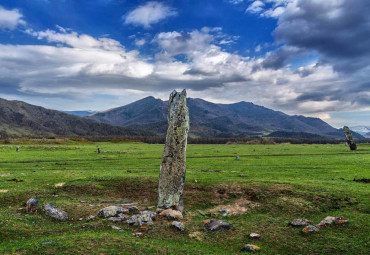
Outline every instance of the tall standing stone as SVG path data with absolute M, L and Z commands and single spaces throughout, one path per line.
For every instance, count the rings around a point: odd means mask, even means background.
M 349 146 L 351 151 L 352 150 L 357 150 L 357 147 L 352 136 L 350 129 L 346 126 L 343 127 L 346 138 L 347 143 Z
M 179 211 L 183 214 L 183 196 L 186 168 L 186 156 L 187 140 L 189 129 L 189 117 L 188 108 L 186 102 L 186 90 L 183 90 L 181 93 L 174 90 L 170 96 L 168 104 L 168 127 L 162 161 L 160 168 L 159 185 L 158 191 L 159 195 L 157 209 L 166 209 L 171 208 Z

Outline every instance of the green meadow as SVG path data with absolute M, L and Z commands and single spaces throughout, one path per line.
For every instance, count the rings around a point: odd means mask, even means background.
M 120 223 L 113 223 L 103 219 L 85 220 L 88 216 L 97 214 L 99 209 L 111 205 L 119 205 L 125 201 L 135 202 L 140 209 L 156 205 L 158 176 L 163 145 L 137 143 L 96 143 L 65 141 L 50 143 L 38 141 L 29 141 L 22 144 L 0 144 L 0 253 L 5 254 L 241 254 L 240 249 L 247 243 L 261 247 L 259 254 L 367 254 L 370 250 L 370 192 L 369 183 L 355 182 L 354 179 L 370 178 L 370 144 L 359 144 L 357 152 L 348 151 L 347 145 L 297 145 L 287 144 L 265 145 L 188 145 L 185 196 L 185 232 L 180 232 L 170 227 L 171 222 L 159 218 L 141 238 L 133 235 L 139 228 Z M 50 202 L 68 212 L 69 220 L 65 222 L 58 222 L 44 214 L 40 208 L 36 214 L 25 214 L 25 202 L 33 195 L 37 196 L 42 204 Z M 302 227 L 294 228 L 287 223 L 297 218 L 307 218 L 315 225 L 328 215 L 333 216 L 343 216 L 349 219 L 349 223 L 342 225 L 332 225 L 322 229 L 317 233 L 305 235 L 301 233 Z M 216 232 L 206 232 L 202 221 L 209 218 L 213 217 L 232 223 L 232 230 Z M 224 207 L 236 213 L 223 217 L 217 210 Z M 260 233 L 261 239 L 252 241 L 248 235 L 253 232 Z M 123 232 L 111 228 L 112 224 L 121 227 Z M 197 210 L 203 211 L 207 216 L 202 216 Z M 102 151 L 101 155 L 97 153 L 98 146 Z M 16 152 L 17 145 L 21 146 L 20 151 Z M 234 160 L 238 154 L 240 161 Z

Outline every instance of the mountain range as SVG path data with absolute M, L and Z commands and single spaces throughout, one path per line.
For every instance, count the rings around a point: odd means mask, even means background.
M 354 127 L 350 127 L 350 129 L 362 135 L 367 138 L 370 138 L 370 126 L 352 126 Z
M 0 98 L 0 134 L 49 136 L 53 135 L 68 136 L 164 136 L 167 130 L 167 102 L 153 97 L 147 97 L 130 104 L 100 112 L 84 111 L 76 111 L 64 112 L 52 110 L 18 101 L 11 101 Z M 335 128 L 318 118 L 290 115 L 248 102 L 240 102 L 232 104 L 217 104 L 200 99 L 188 98 L 187 102 L 190 118 L 190 132 L 189 136 L 194 138 L 262 136 L 274 137 L 320 139 L 329 138 L 340 139 L 344 138 L 343 130 Z M 353 132 L 354 137 L 360 139 L 365 137 Z
M 134 136 L 149 135 L 149 132 L 143 131 L 101 123 L 96 121 L 72 115 L 58 111 L 52 110 L 18 101 L 11 101 L 0 98 L 0 135 L 2 134 L 24 136 L 50 136 L 54 135 L 65 136 L 95 136 L 124 135 Z
M 284 131 L 284 137 L 293 137 L 297 135 L 301 138 L 305 133 L 310 139 L 313 133 L 323 138 L 344 138 L 343 131 L 335 128 L 318 118 L 314 118 L 301 116 L 291 116 L 282 112 L 276 111 L 248 102 L 240 102 L 232 104 L 218 104 L 199 99 L 187 98 L 187 104 L 189 108 L 190 122 L 190 137 L 217 137 L 270 135 L 277 131 Z M 137 129 L 149 130 L 158 135 L 164 135 L 167 129 L 167 101 L 163 101 L 150 96 L 124 106 L 97 113 L 91 114 L 87 118 L 109 124 Z M 354 132 L 354 138 L 364 138 L 359 135 Z

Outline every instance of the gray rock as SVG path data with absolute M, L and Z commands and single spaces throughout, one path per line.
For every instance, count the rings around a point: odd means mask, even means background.
M 58 208 L 52 204 L 48 203 L 46 204 L 45 204 L 43 209 L 46 214 L 53 218 L 61 221 L 65 221 L 68 220 L 68 214 L 64 211 L 63 210 Z
M 252 244 L 247 244 L 240 250 L 243 252 L 256 252 L 260 250 L 260 247 L 257 246 Z
M 235 160 L 238 161 L 240 160 L 240 156 L 236 156 Z
M 114 217 L 118 215 L 120 213 L 128 213 L 128 209 L 122 207 L 114 206 L 109 206 L 102 209 L 98 212 L 98 216 L 101 218 L 105 218 Z
M 255 233 L 251 233 L 249 236 L 250 238 L 255 239 L 259 239 L 261 237 L 260 234 Z
M 153 223 L 153 219 L 155 218 L 156 214 L 155 212 L 147 211 L 143 211 L 139 214 L 137 214 L 132 216 L 127 219 L 126 223 L 132 225 L 137 226 L 148 225 L 152 225 Z
M 350 130 L 347 126 L 344 126 L 343 129 L 346 137 L 346 141 L 348 145 L 350 148 L 350 150 L 357 150 L 357 145 L 356 145 L 352 136 L 352 134 Z
M 310 225 L 309 225 L 303 229 L 302 232 L 305 234 L 310 233 L 314 233 L 319 232 L 319 230 L 316 226 Z
M 179 231 L 183 231 L 185 230 L 184 225 L 184 224 L 178 221 L 173 221 L 171 225 L 173 227 L 179 230 Z
M 322 227 L 333 224 L 333 223 L 335 219 L 336 218 L 332 216 L 328 216 L 326 217 L 315 226 L 320 227 Z
M 39 201 L 36 196 L 34 196 L 30 198 L 26 203 L 26 212 L 28 213 L 32 213 L 37 211 L 39 203 Z
M 117 217 L 110 217 L 106 220 L 113 222 L 121 222 L 126 220 L 130 217 L 128 215 L 120 213 Z
M 342 216 L 338 216 L 340 217 L 336 217 L 334 221 L 335 224 L 338 225 L 344 224 L 349 222 L 350 221 Z
M 189 117 L 188 108 L 186 104 L 186 90 L 184 90 L 180 93 L 174 90 L 171 94 L 168 103 L 168 127 L 162 161 L 160 168 L 159 184 L 158 189 L 158 203 L 157 208 L 162 209 L 174 208 L 182 213 L 183 211 L 183 195 L 186 170 L 186 154 L 187 140 L 189 129 Z
M 176 210 L 170 209 L 166 209 L 159 213 L 160 216 L 163 216 L 169 219 L 183 219 L 183 216 L 181 212 Z
M 310 221 L 306 219 L 296 219 L 290 222 L 290 224 L 291 226 L 296 227 L 305 226 L 311 223 L 310 222 Z
M 111 228 L 117 230 L 121 230 L 123 229 L 117 226 L 112 225 Z
M 212 220 L 205 220 L 204 223 L 206 229 L 210 231 L 228 230 L 231 228 L 231 225 L 228 223 L 227 222 L 215 219 L 210 219 Z

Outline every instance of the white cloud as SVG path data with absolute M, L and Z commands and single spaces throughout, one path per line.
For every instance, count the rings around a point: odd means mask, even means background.
M 159 22 L 164 19 L 168 17 L 175 16 L 177 15 L 177 11 L 175 9 L 163 4 L 164 3 L 152 1 L 154 2 L 148 2 L 145 4 L 138 7 L 127 14 L 124 18 L 124 24 L 131 24 L 137 26 L 142 26 L 147 29 L 151 27 L 151 25 Z
M 8 10 L 0 6 L 0 29 L 8 29 L 12 30 L 14 29 L 19 25 L 25 25 L 26 23 L 22 18 L 23 16 L 18 9 Z
M 139 47 L 145 45 L 146 44 L 146 40 L 144 39 L 136 39 L 135 41 L 135 45 Z
M 259 13 L 265 8 L 263 8 L 265 4 L 261 1 L 257 0 L 258 1 L 255 1 L 251 4 L 249 6 L 246 11 L 246 12 L 253 13 Z

